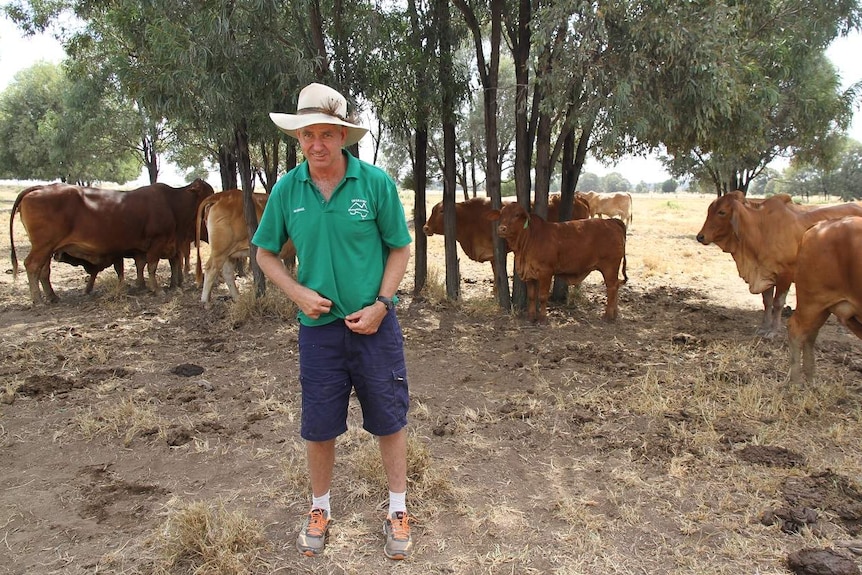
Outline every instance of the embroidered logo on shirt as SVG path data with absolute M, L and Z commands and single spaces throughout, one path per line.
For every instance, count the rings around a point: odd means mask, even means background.
M 353 216 L 359 215 L 363 220 L 368 216 L 369 212 L 367 204 L 367 200 L 361 199 L 353 199 L 350 208 L 348 209 L 348 213 Z
M 293 211 L 293 213 L 297 213 L 305 211 L 305 208 L 303 207 L 298 207 L 300 208 L 295 208 Z

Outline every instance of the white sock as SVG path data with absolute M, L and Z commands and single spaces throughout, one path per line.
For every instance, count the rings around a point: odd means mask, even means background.
M 312 501 L 312 509 L 317 508 L 324 510 L 326 513 L 327 519 L 330 515 L 330 491 L 327 491 L 323 496 L 317 497 L 313 496 Z
M 397 512 L 406 512 L 406 492 L 401 493 L 397 493 L 390 491 L 389 494 L 389 510 L 388 512 L 390 517 Z

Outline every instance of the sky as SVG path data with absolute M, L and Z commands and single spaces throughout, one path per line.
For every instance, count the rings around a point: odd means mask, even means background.
M 64 52 L 61 45 L 49 35 L 40 35 L 28 38 L 24 38 L 18 29 L 4 15 L 0 17 L 0 92 L 14 79 L 15 74 L 41 60 L 58 62 L 64 58 Z M 606 166 L 594 160 L 588 160 L 585 170 L 600 175 L 605 175 L 611 172 L 619 172 L 634 185 L 640 182 L 656 183 L 666 180 L 671 177 L 654 157 L 626 157 L 615 165 Z M 828 49 L 827 54 L 839 71 L 844 88 L 862 79 L 862 34 L 856 33 L 849 37 L 837 39 Z M 862 111 L 857 106 L 849 135 L 862 143 Z

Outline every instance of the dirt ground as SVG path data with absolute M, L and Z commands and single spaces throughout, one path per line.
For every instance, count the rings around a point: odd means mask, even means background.
M 294 550 L 295 531 L 309 504 L 299 420 L 295 321 L 270 288 L 274 311 L 245 315 L 223 297 L 204 310 L 192 277 L 183 288 L 158 297 L 133 288 L 134 268 L 127 259 L 126 284 L 119 285 L 112 270 L 101 272 L 93 295 L 83 296 L 84 272 L 65 264 L 52 264 L 59 304 L 31 306 L 25 274 L 13 279 L 6 233 L 0 248 L 0 574 L 277 573 L 568 574 L 800 574 L 812 558 L 828 562 L 835 573 L 858 573 L 862 548 L 862 343 L 831 319 L 818 337 L 818 384 L 796 389 L 787 384 L 787 338 L 755 338 L 761 302 L 738 277 L 730 255 L 695 241 L 711 198 L 691 196 L 636 197 L 627 250 L 628 284 L 621 289 L 620 320 L 611 325 L 600 321 L 604 300 L 600 276 L 594 274 L 562 304 L 551 304 L 549 325 L 536 326 L 497 308 L 492 299 L 491 267 L 461 258 L 462 302 L 443 302 L 443 237 L 428 238 L 433 287 L 414 298 L 412 270 L 401 286 L 399 316 L 404 330 L 411 396 L 409 505 L 416 518 L 414 556 L 400 564 L 383 558 L 381 527 L 387 496 L 374 442 L 361 430 L 358 407 L 351 414 L 351 430 L 340 439 L 332 501 L 335 520 L 324 557 L 304 558 Z M 6 231 L 16 188 L 0 193 L 1 227 Z M 15 243 L 22 261 L 30 243 L 16 218 Z M 166 262 L 158 270 L 163 285 L 169 280 Z

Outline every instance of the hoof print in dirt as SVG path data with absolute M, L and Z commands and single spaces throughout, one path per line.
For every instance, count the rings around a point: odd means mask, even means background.
M 831 549 L 803 549 L 788 556 L 788 566 L 796 575 L 859 575 L 860 571 L 854 561 Z
M 200 375 L 204 372 L 204 368 L 200 366 L 193 364 L 181 364 L 174 367 L 170 372 L 174 374 L 183 377 L 192 377 Z
M 793 468 L 798 468 L 804 466 L 806 462 L 805 456 L 781 447 L 770 446 L 748 445 L 737 453 L 738 458 L 749 463 L 765 465 L 770 467 Z

